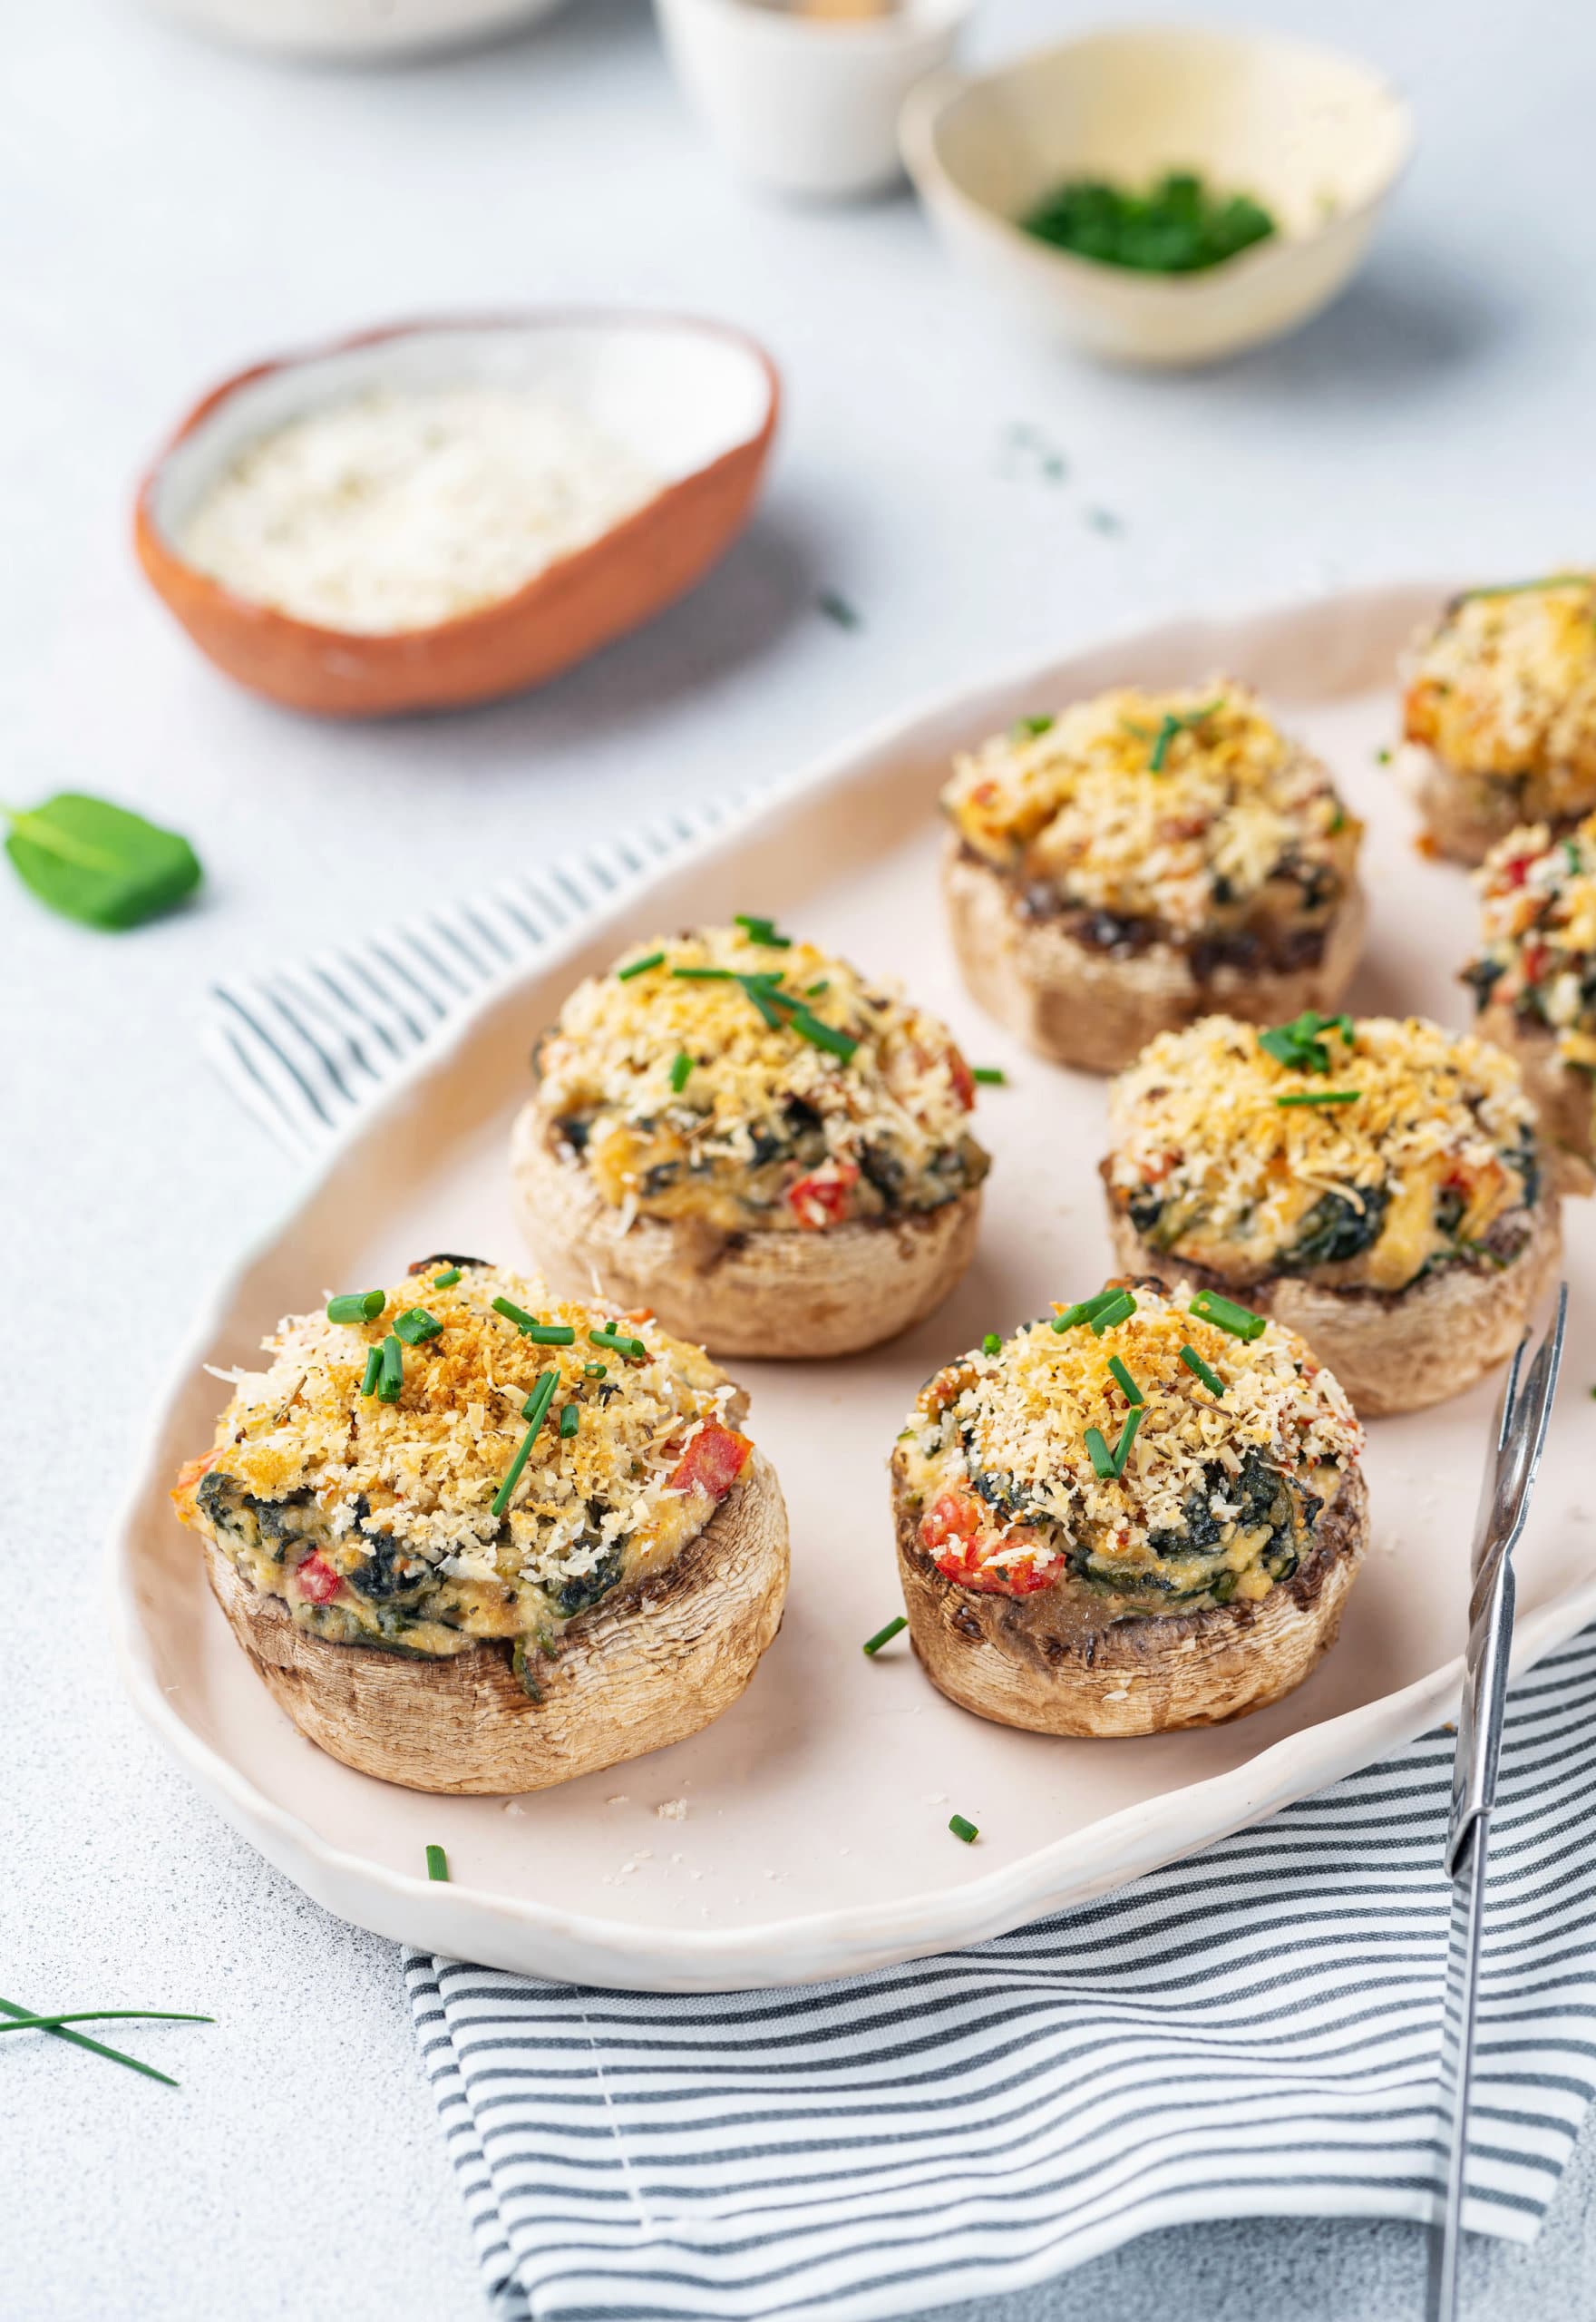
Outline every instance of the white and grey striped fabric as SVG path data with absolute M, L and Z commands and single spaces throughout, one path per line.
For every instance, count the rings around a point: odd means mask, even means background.
M 648 1996 L 538 1983 L 426 1955 L 406 1956 L 418 2035 L 491 2287 L 511 2318 L 826 2317 L 861 2322 L 1039 2280 L 1153 2226 L 1267 2212 L 1426 2217 L 1437 2175 L 1435 2101 L 1449 1895 L 1439 1872 L 1453 1741 L 1438 1732 L 1379 1767 L 1099 1903 L 973 1949 L 839 1985 L 715 1998 Z M 1474 2229 L 1528 2239 L 1544 2211 L 1596 2082 L 1596 1629 L 1533 1671 L 1513 1693 L 1495 1832 L 1467 2215 Z M 682 819 L 350 951 L 218 989 L 207 1050 L 255 1116 L 301 1156 L 315 1152 L 459 1006 L 735 810 Z

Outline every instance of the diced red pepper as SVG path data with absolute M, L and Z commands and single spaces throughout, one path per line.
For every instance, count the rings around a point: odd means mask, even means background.
M 976 1086 L 971 1070 L 960 1051 L 956 1047 L 949 1049 L 948 1064 L 954 1091 L 962 1108 L 967 1111 L 973 1109 L 976 1100 Z
M 709 1423 L 693 1439 L 677 1466 L 667 1479 L 671 1488 L 686 1491 L 703 1489 L 718 1501 L 730 1492 L 747 1463 L 753 1449 L 750 1439 L 737 1432 Z
M 1526 882 L 1528 871 L 1534 857 L 1529 854 L 1510 858 L 1503 866 L 1502 876 L 1508 886 L 1514 888 L 1522 887 Z
M 807 1230 L 822 1230 L 846 1215 L 851 1191 L 861 1173 L 852 1163 L 840 1162 L 828 1165 L 824 1171 L 805 1176 L 788 1189 L 786 1199 L 802 1226 Z
M 983 1536 L 983 1511 L 969 1495 L 951 1491 L 939 1496 L 920 1521 L 920 1539 L 945 1577 L 973 1590 L 1019 1596 L 1050 1587 L 1061 1566 L 1063 1559 L 1026 1527 L 1016 1527 L 1001 1537 Z M 994 1565 L 988 1559 L 998 1548 L 1034 1550 L 1024 1561 Z
M 1543 974 L 1549 955 L 1548 947 L 1538 941 L 1526 943 L 1523 950 L 1523 964 L 1526 982 L 1533 985 L 1538 982 Z
M 297 1566 L 296 1576 L 300 1595 L 312 1604 L 325 1605 L 336 1595 L 342 1585 L 341 1576 L 315 1551 Z

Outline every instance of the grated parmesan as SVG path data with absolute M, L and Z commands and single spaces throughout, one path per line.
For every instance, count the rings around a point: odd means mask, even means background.
M 1530 587 L 1470 592 L 1449 605 L 1437 623 L 1416 640 L 1405 668 L 1405 737 L 1409 743 L 1427 747 L 1448 770 L 1516 791 L 1521 819 L 1568 818 L 1596 806 L 1596 575 L 1569 574 Z
M 1481 957 L 1463 972 L 1481 1000 L 1501 1004 L 1532 1025 L 1539 1023 L 1550 1029 L 1564 1064 L 1596 1072 L 1596 815 L 1591 815 L 1565 837 L 1555 839 L 1545 823 L 1516 830 L 1492 852 L 1475 879 L 1481 900 L 1483 939 Z
M 426 389 L 375 390 L 293 420 L 250 443 L 204 493 L 176 542 L 184 557 L 240 596 L 331 629 L 364 633 L 402 632 L 456 618 L 512 593 L 560 558 L 589 543 L 655 495 L 661 481 L 578 408 L 511 388 L 463 384 Z

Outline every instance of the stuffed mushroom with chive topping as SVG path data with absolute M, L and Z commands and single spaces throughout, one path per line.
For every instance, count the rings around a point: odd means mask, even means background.
M 1247 688 L 1221 679 L 1192 691 L 1114 690 L 1055 716 L 1030 717 L 959 761 L 942 800 L 949 823 L 943 880 L 956 951 L 971 993 L 989 1013 L 1048 1059 L 1093 1070 L 1115 1071 L 1156 1034 L 1220 1007 L 1255 1022 L 1335 1005 L 1357 965 L 1365 911 L 1356 874 L 1361 825 L 1341 805 L 1326 767 L 1276 727 Z
M 1481 1034 L 1513 1055 L 1520 1067 L 1565 1191 L 1589 1193 L 1596 1179 L 1596 815 L 1590 815 L 1561 839 L 1544 823 L 1515 831 L 1491 854 L 1476 877 L 1482 916 L 1481 951 L 1461 972 L 1475 996 Z
M 1421 1409 L 1464 1391 L 1510 1352 L 1556 1272 L 1561 1248 L 1559 1205 L 1543 1163 L 1534 1112 L 1512 1059 L 1498 1048 L 1422 1020 L 1307 1014 L 1263 1031 L 1222 1016 L 1158 1038 L 1110 1091 L 1110 1149 L 1103 1166 L 1115 1257 L 1128 1270 L 1183 1282 L 1300 1331 L 1366 1416 Z
M 950 1362 L 923 1387 L 890 1463 L 900 1567 L 913 1644 L 932 1680 L 954 1702 L 1002 1723 L 1057 1734 L 1129 1736 L 1221 1722 L 1268 1705 L 1298 1685 L 1331 1644 L 1368 1535 L 1361 1429 L 1343 1390 L 1295 1332 L 1260 1319 L 1240 1333 L 1212 1318 L 1200 1297 L 1128 1278 Z
M 1542 821 L 1562 830 L 1596 807 L 1596 574 L 1572 571 L 1523 583 L 1473 589 L 1452 600 L 1435 626 L 1418 639 L 1404 669 L 1404 759 L 1433 845 L 1446 855 L 1474 864 L 1519 825 Z
M 521 1224 L 542 1273 L 559 1288 L 599 1283 L 611 1298 L 656 1309 L 668 1327 L 719 1353 L 812 1358 L 852 1352 L 894 1336 L 929 1314 L 958 1282 L 972 1254 L 988 1156 L 968 1130 L 975 1079 L 945 1025 L 840 960 L 748 915 L 729 927 L 710 928 L 639 948 L 574 991 L 534 1052 L 537 1088 L 514 1127 L 511 1171 Z
M 438 1256 L 394 1288 L 345 1294 L 277 1326 L 263 1372 L 240 1374 L 210 1449 L 184 1467 L 173 1496 L 180 1517 L 201 1536 L 209 1582 L 238 1641 L 274 1697 L 309 1740 L 356 1770 L 420 1790 L 511 1793 L 548 1786 L 684 1739 L 712 1721 L 741 1694 L 780 1624 L 789 1565 L 785 1511 L 774 1472 L 740 1429 L 745 1398 L 699 1350 L 590 1302 L 552 1300 L 539 1283 L 472 1258 Z

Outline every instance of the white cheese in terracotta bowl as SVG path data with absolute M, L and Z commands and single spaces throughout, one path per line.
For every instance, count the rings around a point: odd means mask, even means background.
M 202 649 L 239 681 L 291 706 L 335 715 L 374 715 L 483 699 L 539 682 L 659 610 L 694 582 L 733 539 L 752 504 L 774 430 L 779 390 L 770 361 L 753 342 L 722 327 L 663 317 L 561 314 L 484 324 L 433 324 L 400 328 L 249 370 L 207 396 L 183 424 L 140 490 L 135 541 L 147 575 Z

